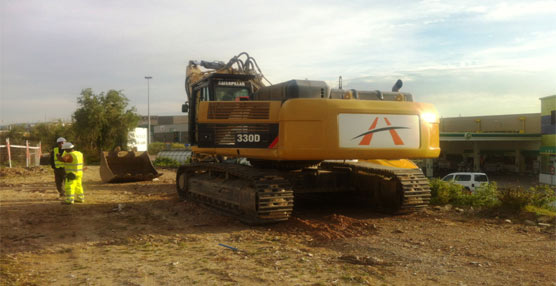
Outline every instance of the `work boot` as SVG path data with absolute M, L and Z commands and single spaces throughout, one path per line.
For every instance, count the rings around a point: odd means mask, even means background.
M 83 200 L 76 200 L 75 203 L 85 203 L 85 201 Z
M 72 205 L 75 203 L 71 202 L 63 201 L 60 203 L 63 205 Z

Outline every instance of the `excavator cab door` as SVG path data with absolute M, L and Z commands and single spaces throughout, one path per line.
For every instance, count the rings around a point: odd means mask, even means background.
M 193 86 L 192 91 L 192 95 L 188 102 L 188 115 L 189 135 L 190 141 L 192 145 L 196 145 L 198 141 L 197 123 L 198 121 L 198 108 L 201 101 L 210 101 L 209 80 L 203 80 Z

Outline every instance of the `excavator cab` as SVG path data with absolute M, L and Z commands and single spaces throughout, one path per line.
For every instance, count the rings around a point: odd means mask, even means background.
M 253 99 L 253 86 L 251 82 L 255 77 L 251 75 L 235 74 L 222 74 L 216 73 L 210 75 L 193 85 L 187 103 L 182 106 L 182 111 L 187 108 L 189 119 L 189 137 L 193 146 L 198 142 L 197 126 L 198 108 L 201 102 L 231 102 L 248 101 Z

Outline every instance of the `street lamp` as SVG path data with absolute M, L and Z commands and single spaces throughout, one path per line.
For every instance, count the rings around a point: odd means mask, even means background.
M 148 90 L 148 129 L 147 144 L 147 148 L 148 150 L 148 146 L 151 142 L 151 129 L 150 110 L 150 79 L 152 79 L 152 76 L 146 76 L 143 78 L 147 79 L 147 83 L 148 87 L 147 92 Z

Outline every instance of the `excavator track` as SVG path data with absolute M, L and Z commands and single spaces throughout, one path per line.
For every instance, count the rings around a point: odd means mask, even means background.
M 381 207 L 397 213 L 407 213 L 421 210 L 429 205 L 431 195 L 429 182 L 420 169 L 409 169 L 386 166 L 363 161 L 355 162 L 329 161 L 325 161 L 320 164 L 322 169 L 348 168 L 351 170 L 352 182 L 359 191 L 372 194 L 372 201 Z
M 289 181 L 276 170 L 263 170 L 241 165 L 221 163 L 194 163 L 179 167 L 176 177 L 178 194 L 181 199 L 195 201 L 224 213 L 236 217 L 246 224 L 265 224 L 288 220 L 293 210 L 293 193 Z
M 209 162 L 204 163 L 200 162 L 182 166 L 177 170 L 176 181 L 178 193 L 181 199 L 195 201 L 225 214 L 233 216 L 248 224 L 268 224 L 288 220 L 293 210 L 294 196 L 293 183 L 296 192 L 303 192 L 302 188 L 294 183 L 296 176 L 295 172 L 291 172 L 272 169 L 260 169 L 236 164 Z M 338 186 L 332 186 L 327 183 L 321 183 L 313 186 L 313 191 L 318 192 L 327 187 L 334 191 L 357 191 L 373 205 L 389 212 L 398 213 L 408 213 L 420 210 L 429 204 L 431 196 L 429 182 L 420 169 L 399 168 L 362 161 L 358 162 L 330 161 L 324 161 L 318 166 L 319 170 L 328 171 L 349 178 Z

